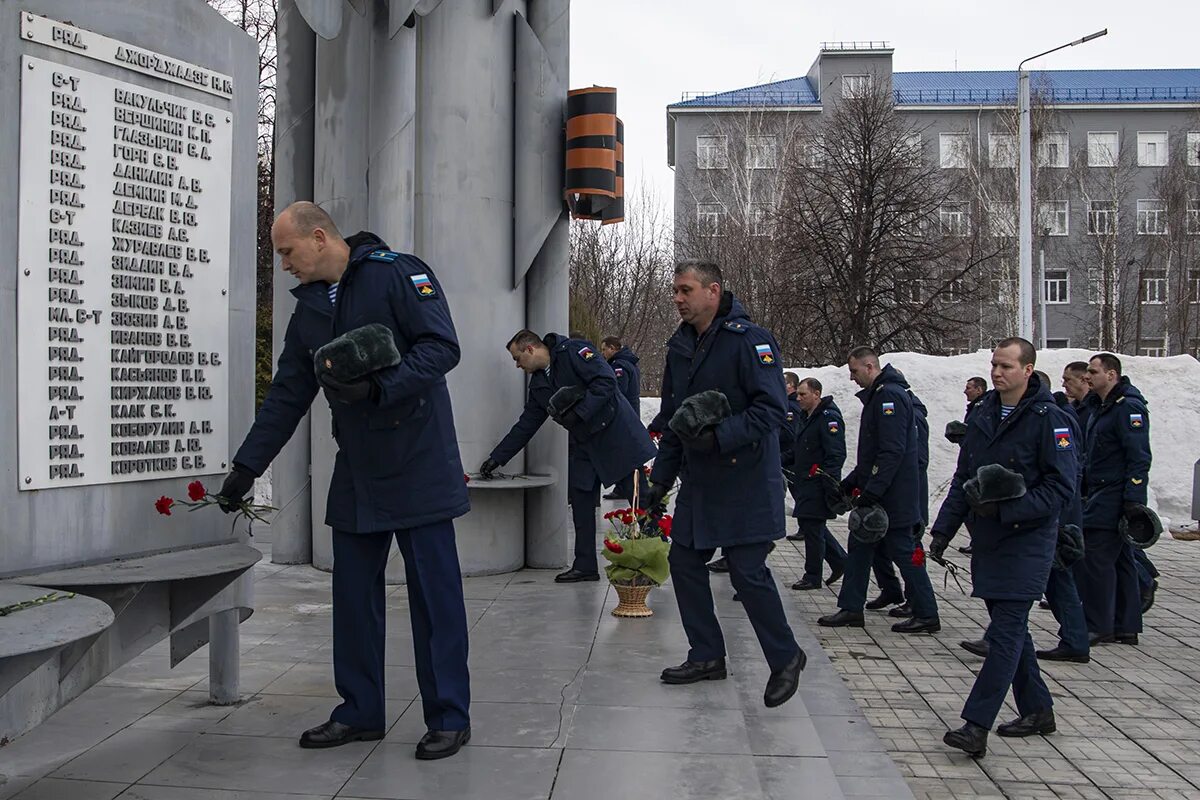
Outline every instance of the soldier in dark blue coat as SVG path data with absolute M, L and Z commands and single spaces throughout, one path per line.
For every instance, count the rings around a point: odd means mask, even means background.
M 899 568 L 909 592 L 912 617 L 892 626 L 893 631 L 902 633 L 937 632 L 940 628 L 936 600 L 924 563 L 914 564 L 915 532 L 929 514 L 921 508 L 924 483 L 920 466 L 920 436 L 913 398 L 902 375 L 890 365 L 880 368 L 878 355 L 871 347 L 856 347 L 847 358 L 851 379 L 863 389 L 856 394 L 863 404 L 855 467 L 841 484 L 844 495 L 857 494 L 856 503 L 863 507 L 881 506 L 887 514 L 888 528 L 882 540 L 871 544 L 851 536 L 837 613 L 819 618 L 818 623 L 825 627 L 864 626 L 863 611 L 872 563 L 876 548 L 884 548 L 889 559 Z
M 641 388 L 639 360 L 638 356 L 616 336 L 609 336 L 602 339 L 600 347 L 601 353 L 612 368 L 617 381 L 618 391 L 625 397 L 640 421 L 641 400 L 640 395 Z M 634 498 L 632 473 L 623 477 L 616 485 L 611 495 L 606 495 L 605 499 L 624 499 L 632 504 Z M 644 473 L 639 473 L 639 497 L 648 490 L 648 483 Z
M 829 531 L 825 521 L 837 517 L 830 509 L 831 500 L 838 500 L 840 493 L 838 487 L 846 458 L 845 425 L 841 412 L 831 396 L 821 397 L 822 386 L 816 378 L 807 377 L 799 381 L 795 397 L 801 414 L 794 445 L 791 472 L 795 477 L 792 494 L 795 504 L 793 513 L 805 545 L 805 574 L 791 587 L 799 591 L 821 588 L 822 561 L 828 562 L 831 570 L 826 586 L 836 582 L 844 572 L 846 552 Z
M 393 252 L 375 234 L 359 233 L 344 240 L 325 211 L 310 203 L 297 203 L 281 213 L 271 232 L 283 269 L 301 280 L 293 292 L 297 299 L 273 382 L 254 423 L 233 460 L 234 468 L 218 495 L 226 501 L 241 499 L 286 443 L 323 385 L 333 413 L 333 433 L 338 445 L 324 522 L 333 528 L 333 662 L 336 687 L 343 700 L 326 723 L 303 733 L 301 747 L 328 747 L 382 737 L 385 729 L 384 682 L 385 568 L 392 539 L 397 541 L 405 563 L 417 675 L 428 732 L 417 747 L 417 758 L 432 759 L 453 755 L 470 737 L 469 713 L 468 637 L 460 571 L 452 520 L 469 510 L 445 375 L 458 363 L 460 351 L 447 300 L 433 271 L 414 256 Z M 348 384 L 323 374 L 319 385 L 312 354 L 333 338 L 373 322 L 389 328 L 402 361 Z
M 978 409 L 972 413 L 948 494 L 933 525 L 930 553 L 941 558 L 960 525 L 972 519 L 973 554 L 971 560 L 973 595 L 985 599 L 991 620 L 987 633 L 989 650 L 961 715 L 966 724 L 944 735 L 945 743 L 976 756 L 985 755 L 988 733 L 1011 686 L 1020 717 L 998 729 L 1001 736 L 1025 736 L 1054 732 L 1055 724 L 1050 693 L 1042 680 L 1028 629 L 1028 612 L 1046 587 L 1055 551 L 1060 518 L 1076 491 L 1076 446 L 1067 416 L 1057 407 L 1048 388 L 1033 373 L 1036 351 L 1028 341 L 1015 337 L 1001 341 L 992 354 L 992 379 L 995 390 L 987 393 Z
M 572 509 L 575 532 L 574 560 L 570 568 L 554 578 L 561 583 L 599 580 L 596 541 L 596 508 L 599 504 L 601 483 L 617 484 L 656 455 L 648 433 L 623 395 L 618 392 L 614 371 L 587 342 L 550 333 L 544 339 L 529 330 L 518 331 L 506 346 L 517 367 L 530 374 L 527 399 L 520 418 L 479 469 L 485 478 L 521 451 L 550 415 L 569 432 L 568 501 Z M 559 390 L 577 391 L 579 399 L 572 406 L 556 408 L 551 400 Z
M 682 261 L 675 268 L 674 300 L 682 321 L 669 343 L 663 380 L 663 417 L 670 420 L 687 398 L 705 392 L 720 392 L 727 399 L 732 415 L 686 439 L 667 424 L 653 468 L 649 504 L 654 507 L 679 477 L 681 484 L 676 500 L 670 555 L 670 569 L 681 618 L 691 648 L 685 662 L 662 672 L 663 682 L 677 684 L 726 678 L 725 643 L 715 611 L 706 563 L 720 546 L 729 565 L 731 580 L 757 636 L 771 672 L 763 698 L 768 707 L 780 705 L 795 693 L 806 659 L 789 626 L 775 582 L 765 562 L 771 544 L 785 534 L 784 481 L 780 465 L 778 431 L 787 411 L 777 343 L 770 333 L 752 322 L 731 294 L 723 291 L 719 266 L 705 261 Z
M 1121 362 L 1114 354 L 1100 353 L 1088 362 L 1088 380 L 1099 405 L 1091 411 L 1086 431 L 1087 447 L 1084 463 L 1084 509 L 1085 557 L 1077 572 L 1083 604 L 1093 644 L 1113 641 L 1135 645 L 1142 627 L 1141 596 L 1134 557 L 1117 525 L 1129 504 L 1146 504 L 1151 457 L 1148 408 L 1142 395 L 1121 372 Z

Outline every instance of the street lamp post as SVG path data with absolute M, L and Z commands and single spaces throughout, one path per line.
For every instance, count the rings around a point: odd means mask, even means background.
M 1019 321 L 1020 335 L 1029 341 L 1033 341 L 1033 276 L 1032 253 L 1032 222 L 1030 78 L 1024 67 L 1028 62 L 1065 48 L 1085 43 L 1108 34 L 1107 28 L 1097 32 L 1025 59 L 1018 66 L 1019 161 L 1019 271 L 1020 305 Z

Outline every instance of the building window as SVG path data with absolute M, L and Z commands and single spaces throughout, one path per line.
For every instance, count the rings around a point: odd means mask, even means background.
M 993 294 L 997 301 L 1002 307 L 1011 308 L 1016 306 L 1019 292 L 1018 282 L 1015 280 L 1009 280 L 993 279 L 992 284 Z
M 967 236 L 969 232 L 969 204 L 964 202 L 944 203 L 939 209 L 940 228 L 943 235 L 950 236 Z
M 902 161 L 911 166 L 918 166 L 922 163 L 923 149 L 923 141 L 921 133 L 906 135 L 901 156 Z
M 1017 204 L 1013 202 L 1001 201 L 991 201 L 988 205 L 988 224 L 991 235 L 995 237 L 1016 237 L 1018 232 L 1017 218 L 1018 214 Z
M 1116 201 L 1104 200 L 1088 201 L 1088 233 L 1094 235 L 1112 235 L 1117 233 L 1117 211 L 1118 205 Z
M 1039 227 L 1049 236 L 1068 236 L 1069 216 L 1069 201 L 1049 201 L 1039 203 Z
M 1137 200 L 1137 234 L 1142 235 L 1164 235 L 1167 231 L 1167 205 L 1165 200 Z
M 966 292 L 964 280 L 955 273 L 948 273 L 943 276 L 941 295 L 944 301 L 952 304 L 961 302 L 966 299 Z
M 864 98 L 869 94 L 870 88 L 870 77 L 867 75 L 844 75 L 842 78 L 842 87 L 843 97 L 850 99 Z
M 1186 135 L 1186 162 L 1188 166 L 1200 166 L 1200 132 L 1188 132 Z
M 1168 132 L 1138 132 L 1138 166 L 1147 167 L 1158 167 L 1167 165 L 1168 153 Z
M 713 169 L 726 169 L 728 165 L 727 136 L 697 136 L 697 167 L 702 170 Z
M 817 135 L 805 135 L 797 137 L 795 146 L 797 159 L 802 166 L 809 167 L 815 167 L 820 165 L 822 160 L 821 153 L 821 138 Z
M 988 157 L 989 165 L 994 168 L 1013 168 L 1017 166 L 1018 151 L 1016 135 L 1004 133 L 990 133 L 988 141 Z
M 750 207 L 749 230 L 750 235 L 756 237 L 764 237 L 770 235 L 770 207 L 765 204 L 755 204 Z
M 1193 337 L 1189 341 L 1188 353 L 1194 357 L 1200 359 L 1200 338 Z
M 1070 302 L 1069 293 L 1069 273 L 1065 270 L 1047 270 L 1045 273 L 1043 289 L 1043 301 L 1047 304 L 1065 304 Z
M 897 302 L 904 304 L 918 305 L 923 302 L 923 281 L 914 277 L 897 281 L 895 285 L 895 296 Z
M 1046 338 L 1046 349 L 1066 349 L 1070 347 L 1070 342 L 1069 338 Z
M 1040 138 L 1038 144 L 1038 163 L 1039 167 L 1060 168 L 1068 167 L 1069 160 L 1069 135 L 1065 132 L 1046 132 Z
M 1167 279 L 1164 271 L 1156 270 L 1149 270 L 1142 273 L 1141 280 L 1141 302 L 1145 304 L 1161 304 L 1166 302 L 1167 294 Z
M 959 133 L 943 133 L 939 134 L 940 150 L 940 167 L 945 168 L 964 168 L 968 167 L 969 147 L 969 140 L 967 132 Z
M 750 169 L 774 169 L 776 165 L 776 136 L 749 136 L 747 143 L 748 157 L 746 166 Z
M 1119 153 L 1119 134 L 1115 132 L 1088 132 L 1088 165 L 1092 167 L 1114 167 L 1118 165 Z
M 1116 305 L 1120 294 L 1120 287 L 1117 282 L 1115 270 L 1107 275 L 1102 267 L 1087 267 L 1087 303 L 1096 304 Z
M 700 235 L 706 237 L 721 236 L 722 219 L 725 213 L 722 205 L 717 203 L 702 203 L 697 205 L 697 224 Z
M 965 339 L 952 339 L 947 342 L 943 349 L 943 354 L 948 356 L 961 355 L 967 354 L 973 352 L 970 346 L 969 340 Z
M 1193 235 L 1200 235 L 1200 200 L 1190 198 L 1187 202 L 1187 214 L 1186 229 L 1188 234 Z
M 1193 304 L 1200 303 L 1200 270 L 1191 268 L 1188 272 L 1187 284 L 1188 302 Z
M 1139 349 L 1139 355 L 1157 357 L 1162 357 L 1166 355 L 1165 341 L 1161 338 L 1155 339 L 1142 339 Z

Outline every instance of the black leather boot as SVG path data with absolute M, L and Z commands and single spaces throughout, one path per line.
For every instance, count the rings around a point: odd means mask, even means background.
M 1008 723 L 999 725 L 996 732 L 1003 737 L 1023 737 L 1035 735 L 1043 735 L 1056 732 L 1056 724 L 1053 709 L 1045 709 L 1019 718 Z
M 698 662 L 688 660 L 677 666 L 664 669 L 660 677 L 663 683 L 677 685 L 688 684 L 706 680 L 724 680 L 727 676 L 726 664 L 724 657 L 715 660 Z
M 947 732 L 943 738 L 943 742 L 949 746 L 961 750 L 971 756 L 978 758 L 986 755 L 988 730 L 973 723 L 966 722 L 961 728 Z

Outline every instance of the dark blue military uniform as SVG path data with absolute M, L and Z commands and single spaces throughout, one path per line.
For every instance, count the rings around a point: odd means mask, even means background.
M 841 412 L 831 396 L 825 396 L 810 415 L 800 410 L 798 414 L 799 423 L 794 445 L 791 470 L 796 479 L 790 488 L 795 504 L 793 513 L 805 543 L 805 580 L 819 583 L 822 576 L 822 561 L 827 561 L 833 571 L 844 570 L 846 552 L 829 531 L 825 521 L 836 517 L 829 507 L 828 493 L 836 490 L 846 458 L 845 425 Z M 809 474 L 815 464 L 824 475 Z
M 618 391 L 624 396 L 640 420 L 640 410 L 641 400 L 639 357 L 624 345 L 613 356 L 609 361 L 617 380 Z M 632 504 L 634 498 L 633 483 L 633 475 L 626 475 L 616 484 L 615 493 Z M 643 496 L 648 489 L 648 483 L 644 474 L 638 473 L 639 496 Z
M 929 513 L 921 508 L 922 488 L 925 484 L 920 467 L 920 437 L 911 394 L 902 376 L 890 364 L 883 367 L 872 386 L 856 393 L 863 405 L 857 451 L 857 463 L 846 479 L 849 484 L 878 499 L 888 514 L 889 528 L 883 540 L 875 544 L 865 544 L 851 536 L 846 569 L 838 601 L 840 609 L 861 613 L 865 605 L 867 585 L 875 551 L 880 548 L 899 569 L 910 591 L 908 599 L 916 618 L 936 618 L 938 614 L 931 583 L 924 567 L 912 564 L 915 545 L 914 531 Z
M 336 305 L 330 302 L 328 284 L 318 281 L 293 288 L 297 300 L 272 385 L 233 463 L 260 475 L 289 439 L 318 392 L 312 353 L 335 337 L 371 322 L 391 329 L 402 363 L 373 373 L 379 399 L 333 405 L 333 433 L 339 447 L 330 484 L 325 522 L 333 528 L 334 679 L 343 702 L 330 717 L 346 725 L 373 730 L 384 729 L 385 566 L 393 535 L 404 557 L 417 673 L 426 724 L 431 730 L 462 730 L 469 726 L 468 634 L 452 519 L 469 511 L 445 374 L 458 363 L 460 352 L 447 301 L 433 271 L 415 256 L 393 252 L 374 234 L 360 233 L 347 239 L 352 253 L 339 285 Z
M 1124 375 L 1099 406 L 1092 408 L 1086 432 L 1087 446 L 1084 462 L 1084 508 L 1085 558 L 1076 571 L 1089 630 L 1096 635 L 1133 634 L 1142 631 L 1141 604 L 1137 570 L 1131 549 L 1116 528 L 1125 503 L 1146 504 L 1151 454 L 1149 436 L 1149 416 L 1145 399 Z
M 973 596 L 984 598 L 991 618 L 986 637 L 991 646 L 962 713 L 963 720 L 990 729 L 1011 685 L 1021 717 L 1051 708 L 1051 697 L 1041 677 L 1028 627 L 1028 615 L 1033 603 L 1041 597 L 1051 570 L 1060 518 L 1074 496 L 1077 478 L 1076 447 L 1067 415 L 1059 409 L 1049 391 L 1034 374 L 1023 398 L 1006 418 L 1002 418 L 999 392 L 987 392 L 979 408 L 971 414 L 949 492 L 932 527 L 934 535 L 950 539 L 967 519 L 972 520 L 972 568 Z M 998 464 L 1023 476 L 1027 492 L 1020 498 L 999 503 L 996 516 L 976 516 L 968 503 L 962 486 L 986 464 Z
M 714 320 L 701 337 L 690 324 L 682 323 L 669 340 L 663 382 L 661 416 L 668 421 L 685 398 L 711 389 L 727 396 L 733 414 L 714 428 L 718 447 L 713 453 L 689 449 L 669 427 L 665 427 L 650 481 L 671 487 L 678 476 L 682 483 L 676 498 L 670 564 L 681 619 L 690 643 L 689 661 L 708 661 L 725 657 L 725 641 L 716 617 L 706 564 L 717 547 L 722 547 L 734 589 L 738 593 L 772 671 L 783 669 L 799 652 L 766 560 L 772 541 L 785 536 L 784 481 L 780 467 L 778 429 L 786 414 L 785 390 L 776 342 L 769 332 L 752 322 L 730 293 L 725 292 Z
M 634 410 L 618 391 L 613 369 L 586 342 L 552 333 L 543 338 L 551 357 L 549 372 L 539 371 L 530 376 L 525 407 L 518 421 L 489 456 L 502 465 L 522 450 L 549 416 L 549 400 L 558 389 L 571 386 L 586 386 L 586 395 L 573 409 L 581 421 L 569 430 L 568 497 L 572 510 L 576 536 L 573 569 L 590 574 L 598 573 L 595 508 L 599 505 L 601 483 L 616 484 L 655 456 L 655 448 Z
M 1088 654 L 1090 650 L 1089 638 L 1083 609 L 1074 575 L 1074 567 L 1063 569 L 1051 568 L 1045 592 L 1046 599 L 1059 626 L 1059 647 L 1077 654 Z M 1064 393 L 1055 391 L 1053 397 L 1057 405 L 1067 418 L 1077 464 L 1077 475 L 1076 490 L 1072 495 L 1060 518 L 1059 526 L 1074 525 L 1082 531 L 1082 501 L 1078 486 L 1082 479 L 1081 458 L 1087 444 L 1079 425 L 1076 410 Z
M 929 436 L 928 411 L 926 407 L 905 380 L 904 385 L 912 402 L 914 420 L 917 430 L 917 459 L 919 474 L 920 507 L 922 516 L 919 526 L 914 527 L 914 543 L 919 542 L 928 523 L 929 492 L 928 488 Z M 902 588 L 885 547 L 877 547 L 872 560 L 872 570 L 877 584 L 883 596 L 895 598 L 904 597 L 911 603 L 911 591 L 907 584 Z

